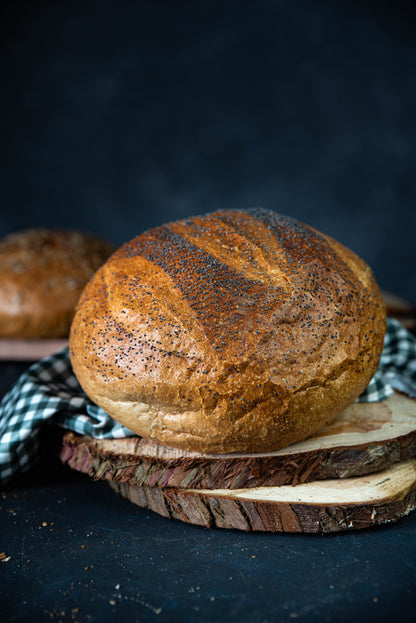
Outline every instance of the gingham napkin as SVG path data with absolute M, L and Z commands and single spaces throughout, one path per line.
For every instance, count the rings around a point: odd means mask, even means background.
M 4 397 L 0 404 L 0 483 L 7 483 L 15 474 L 28 470 L 38 459 L 41 430 L 46 423 L 84 435 L 88 435 L 98 439 L 109 438 L 120 438 L 132 436 L 132 432 L 116 422 L 100 408 L 90 401 L 81 388 L 71 368 L 68 349 L 64 349 L 31 366 Z M 387 329 L 383 351 L 378 369 L 364 393 L 359 397 L 358 402 L 377 402 L 385 399 L 397 390 L 416 399 L 416 339 L 396 320 L 388 318 Z

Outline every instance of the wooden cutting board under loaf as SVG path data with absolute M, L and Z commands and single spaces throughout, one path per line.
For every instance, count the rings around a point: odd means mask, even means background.
M 322 533 L 367 528 L 377 525 L 396 521 L 416 508 L 416 458 L 396 464 L 387 470 L 355 478 L 323 480 L 294 486 L 262 487 L 232 490 L 226 489 L 201 490 L 173 488 L 139 487 L 109 480 L 110 487 L 139 506 L 154 511 L 163 516 L 202 526 L 253 531 Z
M 209 527 L 233 528 L 249 531 L 326 532 L 368 527 L 398 519 L 415 508 L 416 470 L 416 401 L 396 393 L 385 401 L 374 403 L 356 403 L 347 408 L 331 425 L 309 439 L 273 453 L 211 455 L 175 450 L 138 437 L 116 440 L 97 440 L 69 432 L 64 435 L 60 453 L 61 461 L 95 479 L 106 479 L 113 489 L 136 504 L 165 516 Z

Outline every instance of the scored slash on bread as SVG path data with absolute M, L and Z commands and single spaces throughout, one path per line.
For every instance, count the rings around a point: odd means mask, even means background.
M 37 361 L 58 351 L 68 345 L 68 338 L 54 339 L 32 339 L 0 338 L 0 360 L 14 360 Z M 416 307 L 401 298 L 388 292 L 382 291 L 382 296 L 386 306 L 386 312 L 389 317 L 399 320 L 403 326 L 411 332 L 416 333 Z
M 353 404 L 367 386 L 379 366 L 386 326 L 386 305 L 370 268 L 363 260 L 335 240 L 295 220 L 265 209 L 220 211 L 156 227 L 127 242 L 100 268 L 82 293 L 70 332 L 70 356 L 75 375 L 89 398 L 139 437 L 128 440 L 97 441 L 67 433 L 59 456 L 64 463 L 93 477 L 106 479 L 113 489 L 138 505 L 165 515 L 201 525 L 252 530 L 319 532 L 358 528 L 396 519 L 415 507 L 415 403 L 397 394 L 378 405 Z
M 226 210 L 157 227 L 141 234 L 115 252 L 84 289 L 77 308 L 70 335 L 70 355 L 75 374 L 87 395 L 111 416 L 138 435 L 184 450 L 212 453 L 270 451 L 305 439 L 327 424 L 363 392 L 377 368 L 385 331 L 385 310 L 380 292 L 368 264 L 336 241 L 295 220 L 267 210 Z

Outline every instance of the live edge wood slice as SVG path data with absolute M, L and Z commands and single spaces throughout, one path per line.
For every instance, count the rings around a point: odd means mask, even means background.
M 381 472 L 355 478 L 326 480 L 293 486 L 262 487 L 233 490 L 222 489 L 203 490 L 172 488 L 140 487 L 109 480 L 110 485 L 115 491 L 139 506 L 154 511 L 163 516 L 210 528 L 214 527 L 250 531 L 324 533 L 367 528 L 386 523 L 396 521 L 416 508 L 416 459 L 409 459 Z
M 256 453 L 215 455 L 183 451 L 165 446 L 137 437 L 114 440 L 97 440 L 87 436 L 79 436 L 71 432 L 65 433 L 59 453 L 61 461 L 95 479 L 104 479 L 136 486 L 148 486 L 157 488 L 230 489 L 292 485 L 333 478 L 347 478 L 377 472 L 399 462 L 416 456 L 416 401 L 396 392 L 385 401 L 374 403 L 354 403 L 338 416 L 332 424 L 305 441 L 271 453 Z
M 0 361 L 37 361 L 55 353 L 68 345 L 68 339 L 64 338 L 48 339 L 14 339 L 0 338 Z
M 168 448 L 137 437 L 118 440 L 94 440 L 89 437 L 65 433 L 59 454 L 61 461 L 95 479 L 106 479 L 112 489 L 139 506 L 164 516 L 207 527 L 227 528 L 249 531 L 296 532 L 335 532 L 368 527 L 397 520 L 416 508 L 416 401 L 396 393 L 385 401 L 371 404 L 355 403 L 347 409 L 329 426 L 308 440 L 269 454 L 202 455 Z

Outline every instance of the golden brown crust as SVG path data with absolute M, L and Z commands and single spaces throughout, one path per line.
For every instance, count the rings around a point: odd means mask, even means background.
M 45 229 L 31 229 L 11 234 L 0 241 L 0 336 L 11 338 L 51 338 L 68 336 L 77 301 L 84 286 L 97 269 L 106 261 L 114 248 L 112 244 L 93 235 L 76 231 L 53 231 Z
M 385 330 L 385 314 L 380 292 L 369 267 L 361 259 L 334 240 L 294 220 L 260 209 L 243 211 L 222 211 L 169 224 L 148 231 L 122 246 L 98 272 L 82 294 L 71 330 L 70 349 L 73 368 L 86 393 L 114 418 L 138 434 L 168 445 L 204 452 L 269 451 L 303 439 L 325 426 L 363 391 L 377 368 Z

